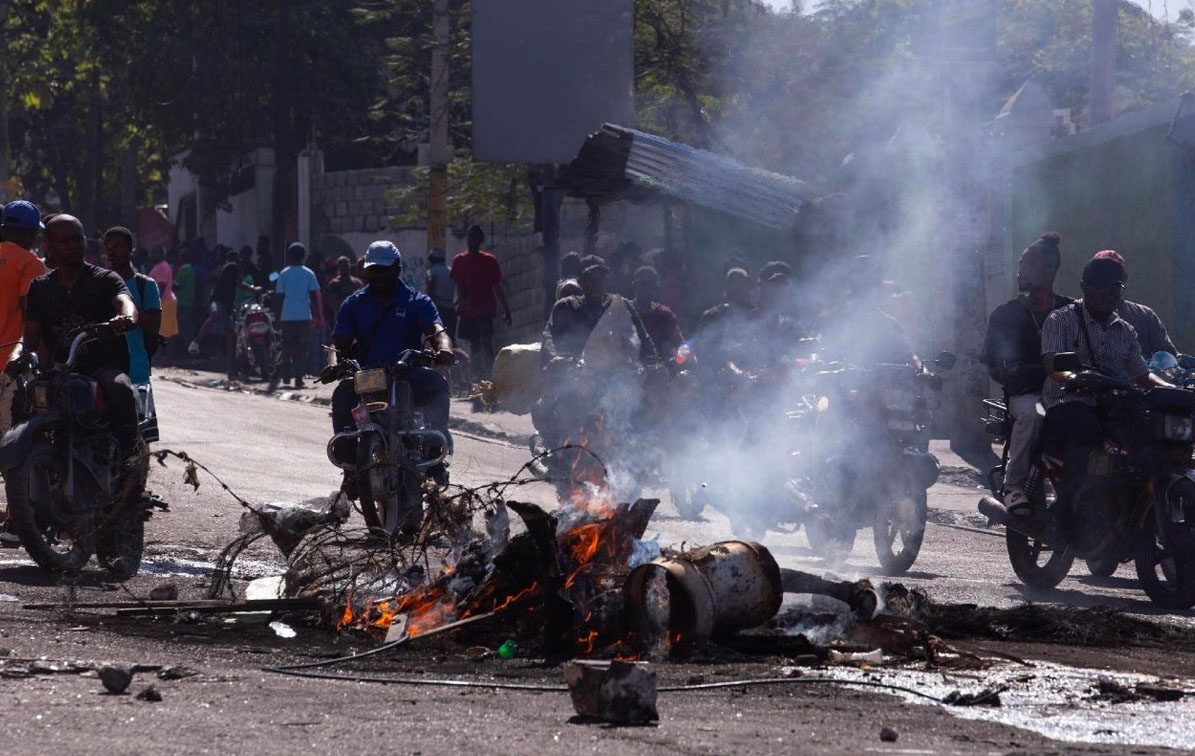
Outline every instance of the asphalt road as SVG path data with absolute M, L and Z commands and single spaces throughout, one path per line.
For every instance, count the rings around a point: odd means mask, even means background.
M 573 723 L 566 695 L 363 685 L 289 679 L 259 672 L 261 665 L 323 658 L 365 645 L 315 627 L 297 627 L 299 637 L 284 640 L 263 626 L 216 621 L 197 624 L 114 619 L 103 614 L 22 611 L 20 601 L 118 600 L 172 581 L 186 598 L 201 596 L 216 552 L 237 535 L 241 506 L 211 478 L 201 474 L 198 492 L 183 483 L 182 466 L 173 462 L 151 473 L 151 485 L 172 507 L 147 523 L 147 560 L 141 575 L 121 588 L 94 576 L 70 587 L 44 575 L 17 551 L 0 552 L 0 695 L 6 703 L 6 726 L 0 729 L 0 752 L 109 754 L 158 751 L 173 753 L 324 753 L 386 749 L 406 753 L 574 753 L 579 749 L 613 753 L 900 753 L 1129 752 L 1130 746 L 1064 744 L 1007 724 L 956 718 L 940 707 L 919 706 L 881 695 L 824 686 L 737 689 L 700 695 L 684 694 L 661 699 L 661 724 L 648 728 L 607 728 Z M 330 422 L 326 406 L 162 382 L 156 388 L 163 447 L 187 452 L 250 502 L 295 501 L 327 494 L 338 486 L 339 474 L 324 457 Z M 1006 606 L 1032 601 L 1113 605 L 1141 615 L 1156 615 L 1125 568 L 1105 582 L 1072 575 L 1059 589 L 1043 595 L 1025 595 L 1011 574 L 1000 537 L 930 524 L 919 561 L 901 582 L 922 587 L 937 601 Z M 371 664 L 369 671 L 412 677 L 467 677 L 560 685 L 559 669 L 522 661 L 463 662 L 458 650 L 431 645 Z M 94 675 L 43 671 L 27 677 L 4 674 L 12 665 L 38 659 L 51 668 L 73 659 L 185 665 L 201 672 L 197 677 L 167 683 L 141 673 L 132 690 L 154 683 L 165 698 L 159 705 L 101 694 Z M 475 485 L 509 477 L 528 459 L 525 448 L 512 441 L 457 433 L 454 481 Z M 978 518 L 969 518 L 980 492 L 961 462 L 943 453 L 948 473 L 929 495 L 934 520 L 973 527 Z M 663 502 L 647 533 L 667 545 L 707 543 L 734 537 L 727 517 L 713 510 L 694 523 L 681 520 L 660 491 Z M 682 683 L 696 677 L 713 681 L 775 674 L 774 664 L 657 665 L 662 682 Z M 803 535 L 770 533 L 762 540 L 782 564 L 824 573 L 829 567 L 810 555 Z M 842 577 L 868 576 L 879 569 L 865 530 L 846 564 L 835 568 Z M 522 488 L 519 497 L 549 504 L 554 500 L 549 486 L 538 484 Z M 248 561 L 267 573 L 278 557 L 263 548 Z M 897 744 L 879 740 L 881 725 L 901 733 Z M 1089 656 L 1076 652 L 1076 663 L 1097 666 Z M 1153 619 L 1188 623 L 1187 617 Z M 955 685 L 977 685 L 964 676 Z M 508 417 L 513 429 L 526 421 Z
M 158 447 L 185 450 L 250 502 L 295 501 L 328 494 L 339 486 L 339 472 L 328 463 L 324 448 L 331 429 L 328 408 L 312 403 L 274 400 L 238 392 L 210 390 L 162 380 L 156 388 L 163 437 Z M 1137 587 L 1132 564 L 1123 565 L 1111 579 L 1089 577 L 1082 562 L 1077 562 L 1070 576 L 1054 591 L 1027 591 L 1011 573 L 1000 530 L 987 528 L 974 506 L 983 493 L 976 473 L 938 441 L 933 446 L 943 462 L 943 475 L 929 494 L 931 518 L 919 559 L 900 582 L 921 587 L 938 601 L 1010 607 L 1027 601 L 1085 606 L 1105 605 L 1144 615 L 1161 615 Z M 149 534 L 157 541 L 209 549 L 220 547 L 236 536 L 237 505 L 208 479 L 197 493 L 184 485 L 177 466 L 153 471 L 150 485 L 172 503 L 174 511 L 150 522 Z M 512 440 L 456 432 L 456 454 L 451 467 L 452 481 L 469 486 L 509 478 L 530 458 L 525 448 Z M 868 530 L 859 532 L 852 554 L 843 563 L 828 564 L 813 556 L 802 532 L 789 534 L 771 531 L 762 540 L 783 566 L 834 573 L 846 578 L 881 576 Z M 645 492 L 663 501 L 646 535 L 665 545 L 698 544 L 736 538 L 729 519 L 715 509 L 707 509 L 696 522 L 681 519 L 672 508 L 666 490 Z M 524 429 L 527 419 L 496 413 L 486 423 L 500 432 L 509 426 L 512 436 Z M 519 496 L 551 507 L 555 501 L 548 485 L 534 485 L 520 489 Z M 1174 621 L 1187 622 L 1187 616 L 1173 616 Z M 987 530 L 980 533 L 949 526 Z

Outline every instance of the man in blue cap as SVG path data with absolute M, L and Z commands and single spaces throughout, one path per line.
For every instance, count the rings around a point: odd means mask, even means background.
M 333 335 L 338 360 L 354 358 L 365 368 L 393 366 L 406 349 L 421 349 L 426 342 L 436 352 L 438 361 L 452 362 L 451 342 L 433 302 L 428 296 L 411 288 L 401 280 L 401 254 L 392 242 L 381 240 L 370 244 L 364 257 L 365 286 L 345 299 L 337 314 Z M 450 405 L 449 387 L 443 376 L 431 367 L 413 366 L 405 373 L 415 401 L 424 412 L 429 425 L 447 436 Z M 351 383 L 343 382 L 335 390 L 332 401 L 334 432 L 351 431 L 356 426 L 350 413 L 358 400 Z M 447 483 L 447 472 L 442 466 L 429 470 L 429 475 L 443 485 Z M 352 498 L 356 488 L 356 481 L 346 471 L 344 489 Z M 336 374 L 336 366 L 330 366 L 321 377 L 330 381 Z
M 41 261 L 32 251 L 43 225 L 40 212 L 31 202 L 16 200 L 5 205 L 0 216 L 0 230 L 4 234 L 0 243 L 0 367 L 6 365 L 23 333 L 25 300 L 32 280 L 46 272 Z M 0 373 L 0 436 L 13 424 L 11 413 L 15 390 L 15 381 L 6 375 Z

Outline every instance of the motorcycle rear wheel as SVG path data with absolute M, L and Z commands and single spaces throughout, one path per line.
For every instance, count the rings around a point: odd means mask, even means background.
M 27 458 L 23 466 L 4 471 L 5 490 L 12 523 L 23 546 L 35 563 L 51 573 L 75 573 L 83 569 L 94 551 L 95 541 L 94 519 L 95 497 L 92 488 L 80 480 L 73 507 L 65 500 L 66 470 L 57 454 L 48 449 L 37 449 Z M 67 514 L 70 523 L 55 522 L 54 512 Z M 31 489 L 39 501 L 31 501 Z
M 266 347 L 262 346 L 258 346 L 252 348 L 254 364 L 263 381 L 268 382 L 273 378 L 275 370 L 275 366 L 269 357 L 270 353 Z
M 1011 565 L 1018 578 L 1028 587 L 1041 590 L 1054 588 L 1067 576 L 1074 562 L 1074 557 L 1069 548 L 1058 550 L 1007 527 L 1006 532 L 1006 545 Z
M 1195 559 L 1175 551 L 1165 549 L 1161 543 L 1152 512 L 1138 535 L 1135 553 L 1135 568 L 1143 589 L 1152 602 L 1166 609 L 1184 610 L 1195 606 Z M 1170 495 L 1180 497 L 1186 525 L 1189 529 L 1195 526 L 1195 483 L 1184 478 L 1174 485 Z
M 927 516 L 927 494 L 923 491 L 885 504 L 878 507 L 873 528 L 873 544 L 882 569 L 887 575 L 899 575 L 907 572 L 916 560 L 924 538 Z M 901 544 L 897 550 L 897 538 Z
M 359 444 L 360 496 L 363 516 L 368 527 L 372 530 L 393 539 L 401 532 L 408 535 L 416 535 L 422 524 L 422 493 L 416 476 L 405 470 L 394 468 L 387 457 L 385 446 L 375 434 L 363 436 Z

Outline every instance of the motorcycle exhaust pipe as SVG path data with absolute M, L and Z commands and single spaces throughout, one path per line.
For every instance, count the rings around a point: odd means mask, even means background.
M 1008 526 L 1009 514 L 1004 504 L 992 496 L 983 496 L 977 506 L 979 512 L 987 517 L 990 523 L 998 524 Z

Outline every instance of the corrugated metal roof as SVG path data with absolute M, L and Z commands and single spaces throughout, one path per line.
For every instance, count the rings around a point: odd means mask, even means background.
M 791 229 L 803 203 L 811 198 L 804 183 L 794 178 L 750 167 L 731 159 L 664 139 L 654 135 L 627 129 L 632 138 L 624 173 L 629 180 L 643 187 L 657 190 L 688 202 L 734 215 L 777 229 Z
M 601 130 L 588 138 L 580 153 L 566 172 L 565 182 L 580 196 L 606 197 L 637 191 L 656 192 L 690 203 L 733 215 L 768 227 L 784 230 L 794 228 L 802 204 L 813 199 L 804 183 L 794 178 L 750 167 L 731 159 L 643 132 L 607 123 Z

